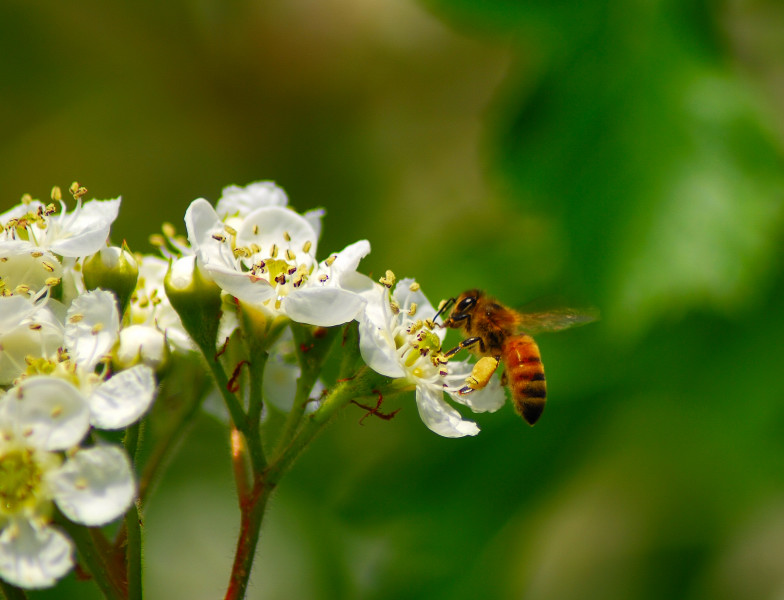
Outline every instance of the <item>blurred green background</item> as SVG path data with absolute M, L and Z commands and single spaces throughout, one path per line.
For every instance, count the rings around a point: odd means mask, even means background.
M 549 406 L 536 428 L 527 428 L 508 405 L 497 414 L 477 416 L 483 430 L 477 438 L 452 440 L 435 437 L 419 420 L 412 397 L 390 400 L 385 409 L 403 408 L 393 421 L 366 418 L 352 406 L 311 447 L 273 497 L 249 598 L 296 599 L 770 599 L 784 596 L 784 267 L 784 9 L 778 0 L 572 0 L 335 0 L 70 2 L 5 0 L 0 7 L 0 174 L 7 208 L 27 192 L 41 198 L 78 178 L 95 198 L 124 197 L 113 236 L 148 252 L 147 237 L 165 219 L 180 226 L 187 204 L 200 195 L 216 201 L 223 186 L 272 178 L 286 189 L 296 209 L 327 208 L 321 256 L 363 237 L 371 240 L 373 252 L 361 265 L 366 272 L 416 276 L 433 302 L 471 287 L 482 287 L 514 307 L 536 300 L 600 307 L 604 320 L 587 328 L 539 338 L 548 374 Z M 145 518 L 148 598 L 222 598 L 239 525 L 224 429 L 206 415 L 196 423 L 150 503 Z M 92 598 L 92 589 L 72 576 L 39 598 Z

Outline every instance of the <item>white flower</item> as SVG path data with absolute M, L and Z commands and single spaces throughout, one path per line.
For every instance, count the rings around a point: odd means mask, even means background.
M 121 516 L 131 504 L 135 495 L 135 485 L 129 460 L 122 448 L 102 446 L 68 452 L 66 459 L 61 452 L 77 445 L 89 430 L 90 411 L 76 389 L 65 381 L 56 378 L 37 376 L 25 380 L 0 398 L 0 577 L 12 584 L 27 588 L 49 587 L 73 567 L 73 549 L 71 541 L 49 523 L 53 502 L 69 520 L 88 526 L 101 526 Z
M 69 307 L 66 317 L 64 343 L 73 365 L 72 380 L 76 378 L 80 390 L 90 408 L 92 426 L 104 429 L 120 429 L 137 421 L 147 410 L 154 399 L 156 386 L 152 369 L 148 365 L 140 364 L 116 373 L 108 379 L 96 373 L 96 368 L 110 353 L 119 339 L 119 315 L 114 297 L 109 291 L 95 290 L 81 295 Z
M 288 198 L 284 190 L 272 182 L 268 181 L 254 182 L 243 188 L 235 185 L 228 186 L 222 190 L 222 196 L 216 204 L 216 212 L 225 223 L 232 226 L 258 208 L 273 206 L 284 207 L 288 206 Z M 322 209 L 316 209 L 305 212 L 302 216 L 314 228 L 316 240 L 320 237 L 322 219 L 326 211 Z
M 364 299 L 343 286 L 343 279 L 354 273 L 360 260 L 371 251 L 367 240 L 358 241 L 320 263 L 316 259 L 318 231 L 310 220 L 283 206 L 266 204 L 231 219 L 231 225 L 225 223 L 206 200 L 198 199 L 191 204 L 185 215 L 188 238 L 202 268 L 222 289 L 240 300 L 275 316 L 282 315 L 298 322 L 325 327 L 342 324 L 353 319 L 363 309 Z M 243 203 L 242 210 L 248 209 Z
M 431 328 L 428 323 L 437 313 L 413 279 L 403 279 L 397 285 L 391 297 L 386 287 L 365 281 L 362 294 L 369 299 L 365 311 L 359 319 L 360 349 L 363 358 L 370 367 L 381 374 L 406 381 L 416 388 L 416 401 L 422 421 L 433 431 L 445 437 L 459 437 L 478 434 L 479 429 L 474 422 L 466 420 L 444 400 L 443 393 L 447 392 L 453 400 L 468 406 L 475 412 L 494 411 L 501 407 L 505 400 L 505 394 L 496 375 L 485 388 L 462 395 L 458 393 L 472 369 L 470 362 L 444 361 L 441 347 L 446 331 L 438 326 Z
M 129 305 L 131 326 L 143 326 L 164 334 L 171 348 L 186 352 L 194 349 L 194 345 L 184 328 L 179 316 L 172 306 L 164 291 L 164 281 L 169 265 L 169 261 L 150 255 L 144 255 L 139 262 L 139 275 L 136 289 Z M 153 346 L 157 346 L 157 337 L 148 331 L 148 340 Z M 142 355 L 156 354 L 154 348 L 140 348 Z M 193 260 L 192 256 L 175 261 L 175 265 L 189 262 Z M 126 329 L 121 334 L 121 343 L 127 343 L 123 339 Z
M 118 214 L 121 198 L 103 201 L 93 200 L 83 204 L 80 199 L 72 212 L 66 212 L 65 204 L 61 202 L 61 213 L 55 213 L 38 201 L 18 205 L 0 216 L 0 221 L 5 227 L 3 234 L 6 240 L 26 240 L 40 249 L 44 249 L 63 257 L 79 257 L 95 254 L 106 242 L 112 224 Z M 9 222 L 15 225 L 9 228 Z
M 36 296 L 44 293 L 48 286 L 55 285 L 62 279 L 66 279 L 67 288 L 79 287 L 81 283 L 71 283 L 71 279 L 80 279 L 74 271 L 75 259 L 95 253 L 105 245 L 111 226 L 118 214 L 120 198 L 113 200 L 101 201 L 93 200 L 84 204 L 79 199 L 74 210 L 68 214 L 62 201 L 60 214 L 55 213 L 54 205 L 46 206 L 38 201 L 22 203 L 0 215 L 0 256 L 3 260 L 0 264 L 0 280 L 7 293 L 31 293 Z M 67 260 L 66 268 L 60 258 Z
M 6 385 L 11 383 L 27 369 L 27 357 L 53 358 L 62 342 L 63 327 L 50 307 L 55 305 L 45 299 L 35 302 L 23 296 L 0 297 L 0 385 Z

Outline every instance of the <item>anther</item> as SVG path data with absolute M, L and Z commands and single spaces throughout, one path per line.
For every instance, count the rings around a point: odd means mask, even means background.
M 59 284 L 61 280 L 60 278 L 52 277 L 45 279 L 45 285 L 49 287 L 53 287 Z
M 296 254 L 289 249 L 286 249 L 285 255 L 286 255 L 287 260 L 292 261 L 296 261 Z
M 176 236 L 176 230 L 174 226 L 169 222 L 164 222 L 161 228 L 164 235 L 169 238 L 172 238 Z
M 237 232 L 234 228 L 229 225 L 224 224 L 224 229 L 228 234 L 232 236 L 236 236 Z
M 409 316 L 413 316 L 416 314 L 417 308 L 417 304 L 412 302 L 411 304 L 408 312 Z
M 40 258 L 42 255 L 43 257 L 43 252 L 39 251 L 34 251 L 32 252 L 31 253 L 31 257 L 36 258 Z
M 62 199 L 62 192 L 59 186 L 54 186 L 51 191 L 50 195 L 51 199 L 57 201 L 61 201 Z
M 379 279 L 379 282 L 383 285 L 388 288 L 392 288 L 394 286 L 396 278 L 394 273 L 390 270 L 386 270 L 385 276 Z
M 302 252 L 308 253 L 310 250 L 312 246 L 312 244 L 310 241 L 306 241 L 303 245 L 302 250 L 304 251 Z
M 412 292 L 414 292 L 419 291 L 420 287 L 420 284 L 416 282 L 414 282 L 409 286 L 409 290 Z
M 212 236 L 211 237 L 217 241 L 221 242 L 225 242 L 227 238 L 222 234 L 212 234 Z
M 259 230 L 258 224 L 254 224 L 252 228 L 252 233 L 255 235 L 257 235 Z
M 333 254 L 325 260 L 326 267 L 327 266 L 332 266 L 332 265 L 335 261 L 337 257 L 337 255 L 335 254 Z
M 42 267 L 49 272 L 54 272 L 55 268 L 51 263 L 46 261 L 42 261 Z
M 278 248 L 276 244 L 273 244 L 271 248 L 270 253 L 271 258 L 277 258 L 278 252 Z
M 325 283 L 329 278 L 329 276 L 325 274 L 321 274 L 318 279 L 321 283 Z
M 103 329 L 103 325 L 102 323 L 98 323 L 92 327 L 91 334 L 94 335 L 98 335 Z
M 284 231 L 283 234 L 284 240 L 288 242 L 290 242 L 291 241 L 291 237 L 289 233 L 290 232 Z
M 73 182 L 69 188 L 69 191 L 72 195 L 77 200 L 81 198 L 88 193 L 87 188 L 81 185 L 77 182 Z

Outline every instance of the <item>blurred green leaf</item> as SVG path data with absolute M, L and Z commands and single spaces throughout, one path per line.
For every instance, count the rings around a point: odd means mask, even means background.
M 490 143 L 496 165 L 512 185 L 512 200 L 553 215 L 564 224 L 572 258 L 562 278 L 596 290 L 616 333 L 643 330 L 659 319 L 700 307 L 729 311 L 757 299 L 764 274 L 773 262 L 782 231 L 784 212 L 784 159 L 768 124 L 770 120 L 738 73 L 728 66 L 715 8 L 702 1 L 606 3 L 596 0 L 572 3 L 504 2 L 441 2 L 433 5 L 459 20 L 470 13 L 491 26 L 523 36 L 536 16 L 543 16 L 570 44 L 556 44 L 530 38 L 520 55 L 518 72 L 511 75 L 497 103 L 498 110 Z M 583 23 L 584 35 L 575 33 L 576 23 Z

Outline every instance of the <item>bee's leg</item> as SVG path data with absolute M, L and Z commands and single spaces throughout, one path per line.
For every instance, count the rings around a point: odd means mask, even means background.
M 466 385 L 457 392 L 461 395 L 465 395 L 479 389 L 483 389 L 487 384 L 499 365 L 500 355 L 493 357 L 483 357 L 473 366 L 472 373 L 466 379 Z
M 484 343 L 480 337 L 472 337 L 461 341 L 458 345 L 450 350 L 444 354 L 444 358 L 448 359 L 453 356 L 458 352 L 463 349 L 468 348 L 477 344 L 480 344 L 480 350 L 484 352 Z
M 462 314 L 453 315 L 444 321 L 442 327 L 455 328 L 465 326 L 466 331 L 470 331 L 471 327 L 471 317 L 470 313 L 460 313 Z M 461 321 L 465 321 L 465 324 L 460 323 Z
M 508 379 L 507 370 L 505 369 L 501 377 L 501 384 L 502 386 L 506 386 L 508 382 Z

